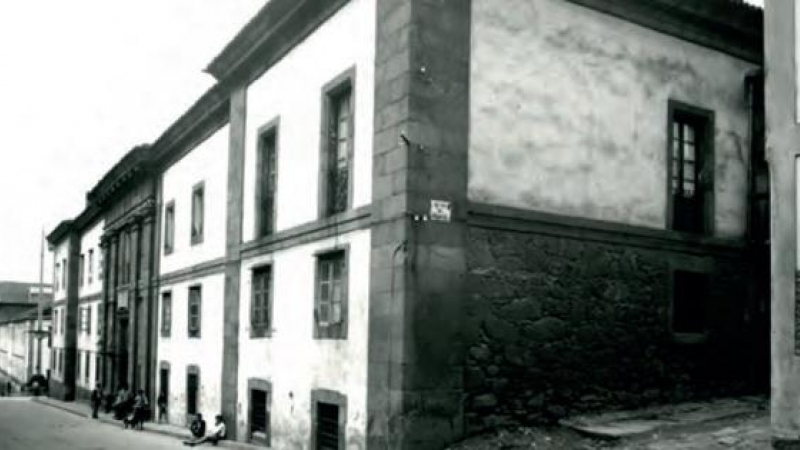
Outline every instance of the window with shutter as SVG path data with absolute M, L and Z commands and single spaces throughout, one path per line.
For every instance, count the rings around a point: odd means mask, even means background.
M 278 126 L 275 122 L 266 126 L 265 130 L 260 133 L 257 166 L 256 219 L 257 238 L 273 234 L 275 229 L 278 164 L 277 156 L 278 148 Z
M 347 250 L 339 250 L 319 255 L 317 261 L 317 273 L 315 307 L 315 338 L 335 338 L 342 339 L 346 338 L 347 323 L 346 319 L 347 303 Z
M 251 310 L 251 337 L 263 337 L 268 335 L 272 324 L 271 312 L 272 270 L 272 266 L 264 266 L 252 270 L 252 287 Z
M 192 197 L 191 233 L 191 242 L 193 245 L 203 242 L 204 222 L 204 182 L 200 182 L 193 188 Z
M 193 286 L 189 288 L 188 317 L 188 333 L 189 337 L 200 337 L 201 329 L 201 286 Z
M 713 180 L 714 176 L 713 155 L 713 113 L 708 111 L 671 101 L 669 119 L 669 145 L 668 160 L 670 216 L 670 228 L 677 231 L 696 233 L 706 233 L 711 230 L 713 222 Z
M 355 71 L 351 69 L 336 78 L 325 87 L 323 98 L 323 118 L 321 166 L 320 193 L 320 213 L 322 217 L 333 215 L 343 212 L 351 207 L 352 199 L 354 135 L 354 85 Z
M 169 254 L 173 252 L 174 248 L 174 234 L 175 212 L 175 205 L 174 201 L 170 201 L 165 207 L 164 226 L 164 253 Z
M 161 337 L 169 337 L 171 334 L 171 324 L 172 300 L 171 291 L 162 293 L 161 318 Z
M 338 450 L 340 438 L 339 433 L 339 405 L 322 402 L 317 402 L 317 409 L 316 438 L 316 449 L 321 450 Z

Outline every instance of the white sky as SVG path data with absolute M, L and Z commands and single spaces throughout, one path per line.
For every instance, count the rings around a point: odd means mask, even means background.
M 76 216 L 85 206 L 85 194 L 124 153 L 137 144 L 152 142 L 213 83 L 212 77 L 202 72 L 204 67 L 267 0 L 1 0 L 0 5 L 0 161 L 0 280 L 38 280 L 40 231 L 50 231 L 62 220 Z M 45 279 L 49 282 L 52 272 L 50 260 L 45 262 Z M 763 0 L 747 0 L 760 5 Z
M 214 82 L 202 69 L 261 7 L 266 0 L 1 0 L 0 5 L 0 153 L 0 280 L 38 281 L 40 230 L 51 231 L 61 220 L 76 216 L 85 206 L 85 194 L 120 157 L 135 144 L 152 142 Z M 52 269 L 48 260 L 45 266 L 45 279 L 50 281 Z

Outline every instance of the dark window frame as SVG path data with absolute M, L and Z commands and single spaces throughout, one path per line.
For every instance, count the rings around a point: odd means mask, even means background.
M 172 290 L 166 290 L 161 293 L 161 318 L 160 336 L 164 338 L 171 337 L 172 311 Z
M 320 163 L 318 203 L 319 207 L 319 217 L 324 218 L 345 212 L 353 207 L 353 188 L 355 172 L 354 168 L 356 106 L 356 67 L 351 67 L 324 85 L 322 91 L 322 106 L 320 136 Z M 336 114 L 334 110 L 338 99 L 344 94 L 349 94 L 348 152 L 347 163 L 347 197 L 341 210 L 336 210 L 332 197 L 333 162 L 337 153 L 338 147 L 331 144 L 333 140 L 339 140 L 337 120 L 335 135 L 331 123 Z
M 85 309 L 86 309 L 86 333 L 87 335 L 91 335 L 92 323 L 92 305 L 88 303 Z
M 338 434 L 338 446 L 339 450 L 343 450 L 347 448 L 347 438 L 346 434 L 347 426 L 347 396 L 337 391 L 325 389 L 313 389 L 311 392 L 311 426 L 310 449 L 314 450 L 318 449 L 317 445 L 318 423 L 317 411 L 319 403 L 323 403 L 337 406 L 339 423 Z
M 669 305 L 668 314 L 669 330 L 674 342 L 681 344 L 698 344 L 706 342 L 710 334 L 712 305 L 713 268 L 702 265 L 694 264 L 690 265 L 678 265 L 670 268 L 668 280 L 668 291 Z M 680 293 L 676 283 L 680 274 L 686 274 L 704 277 L 702 291 L 694 295 L 704 301 L 703 310 L 702 330 L 690 330 L 682 329 L 680 325 L 676 325 L 678 302 L 682 301 L 678 297 Z
M 196 284 L 188 287 L 187 310 L 187 334 L 189 338 L 201 338 L 202 322 L 202 285 Z M 193 300 L 192 292 L 198 292 L 197 299 L 197 309 L 196 330 L 192 325 L 192 313 L 191 309 Z
M 173 253 L 175 249 L 175 200 L 170 200 L 165 206 L 164 215 L 164 254 L 168 255 Z
M 185 387 L 186 397 L 185 408 L 186 422 L 190 423 L 194 416 L 201 411 L 201 397 L 200 393 L 201 387 L 201 374 L 199 366 L 193 364 L 187 366 L 186 372 Z M 189 389 L 189 380 L 191 376 L 195 376 L 197 381 L 194 402 L 194 412 L 190 412 Z
M 713 235 L 715 227 L 715 143 L 714 139 L 715 129 L 715 111 L 671 99 L 668 103 L 667 138 L 667 155 L 666 159 L 667 169 L 666 185 L 667 201 L 667 228 L 674 231 L 684 232 L 702 235 Z M 697 202 L 703 202 L 698 212 L 703 217 L 696 219 L 700 222 L 692 226 L 681 223 L 676 210 L 676 197 L 684 191 L 681 185 L 680 193 L 674 192 L 673 179 L 676 175 L 673 165 L 673 150 L 676 140 L 680 136 L 675 136 L 674 129 L 675 124 L 682 124 L 695 128 L 695 175 L 696 183 L 694 187 L 695 196 L 702 196 Z M 682 158 L 678 166 L 683 170 Z M 703 166 L 701 170 L 697 170 L 699 164 Z M 680 145 L 685 145 L 682 139 Z
M 314 300 L 314 330 L 314 339 L 332 339 L 347 340 L 349 315 L 349 268 L 350 248 L 348 243 L 337 247 L 324 249 L 315 253 Z M 322 286 L 322 268 L 325 262 L 340 257 L 343 264 L 340 268 L 340 286 L 342 298 L 340 305 L 340 320 L 322 323 L 320 310 Z M 334 316 L 334 308 L 330 307 L 329 316 Z M 329 301 L 332 306 L 335 302 Z
M 205 181 L 200 181 L 193 186 L 191 200 L 190 235 L 191 245 L 201 244 L 204 239 L 205 202 Z M 196 210 L 198 203 L 199 203 L 200 212 L 198 218 L 198 224 L 195 223 L 196 217 Z M 194 201 L 199 197 L 199 202 L 198 202 Z
M 85 284 L 85 276 L 86 272 L 85 267 L 86 258 L 84 253 L 81 253 L 79 257 L 79 286 L 83 287 Z
M 278 207 L 279 164 L 280 150 L 280 116 L 261 126 L 258 131 L 257 154 L 255 206 L 255 239 L 275 234 L 276 230 Z M 270 214 L 268 223 L 265 219 L 264 205 L 267 200 L 266 194 L 269 190 L 265 180 L 265 165 L 270 159 L 272 163 L 271 167 L 272 177 Z M 266 158 L 265 154 L 271 148 L 273 158 Z M 272 141 L 271 147 L 266 145 L 267 140 Z
M 94 250 L 89 248 L 87 262 L 88 260 L 87 271 L 87 280 L 88 278 L 87 284 L 91 284 L 93 280 L 93 272 L 94 254 Z
M 269 447 L 271 446 L 271 412 L 273 392 L 272 385 L 268 380 L 257 378 L 248 378 L 248 390 L 247 435 L 248 442 Z M 258 390 L 265 392 L 265 405 L 266 409 L 265 414 L 264 432 L 260 434 L 254 431 L 253 422 L 254 418 L 253 391 Z
M 251 270 L 251 291 L 250 314 L 250 338 L 258 338 L 271 337 L 272 332 L 273 316 L 274 278 L 274 268 L 271 263 L 253 267 Z M 256 283 L 256 273 L 266 271 L 268 274 L 267 296 L 263 300 L 264 304 L 261 307 L 267 319 L 262 323 L 253 320 L 257 317 L 256 310 L 256 298 L 257 294 Z

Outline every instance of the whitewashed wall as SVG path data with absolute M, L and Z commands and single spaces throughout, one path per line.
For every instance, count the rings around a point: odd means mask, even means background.
M 225 248 L 227 183 L 229 126 L 225 125 L 168 168 L 162 176 L 162 203 L 160 212 L 162 219 L 162 241 L 159 248 L 160 260 L 160 271 L 162 275 L 206 261 L 224 256 Z M 200 182 L 204 182 L 204 226 L 202 243 L 191 245 L 191 213 L 193 187 Z M 171 254 L 165 254 L 163 243 L 164 211 L 169 201 L 174 201 L 175 207 L 174 244 Z
M 162 286 L 160 292 L 170 291 L 172 295 L 172 317 L 170 337 L 164 338 L 160 333 L 162 316 L 160 306 L 161 296 L 159 296 L 159 321 L 158 362 L 165 361 L 170 364 L 169 396 L 169 422 L 173 424 L 186 425 L 186 375 L 188 365 L 197 365 L 200 370 L 200 391 L 198 397 L 199 412 L 209 420 L 220 413 L 223 335 L 224 275 L 218 274 L 196 279 Z M 188 338 L 188 287 L 198 285 L 202 286 L 201 315 L 201 329 L 199 338 Z
M 277 64 L 249 86 L 247 94 L 247 109 L 244 190 L 243 238 L 246 242 L 255 238 L 255 192 L 258 139 L 258 129 L 280 116 L 280 127 L 278 133 L 278 158 L 276 230 L 282 230 L 318 219 L 318 202 L 321 120 L 323 87 L 346 70 L 355 67 L 354 105 L 355 109 L 354 172 L 352 206 L 356 208 L 370 203 L 372 187 L 372 152 L 374 104 L 375 0 L 355 0 L 350 2 L 290 52 Z

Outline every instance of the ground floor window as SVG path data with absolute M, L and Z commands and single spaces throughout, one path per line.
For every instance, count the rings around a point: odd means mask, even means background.
M 186 414 L 190 416 L 196 415 L 198 412 L 199 376 L 199 369 L 195 366 L 190 366 L 187 372 L 186 393 L 187 397 L 186 400 Z
M 249 403 L 249 438 L 251 442 L 267 446 L 270 446 L 270 419 L 271 397 L 271 386 L 269 382 L 261 379 L 248 379 Z
M 346 426 L 346 397 L 341 393 L 324 389 L 316 389 L 311 392 L 312 406 L 312 425 L 311 448 L 317 450 L 338 450 L 346 448 L 346 438 L 345 434 Z
M 708 274 L 689 271 L 678 270 L 673 273 L 673 285 L 672 314 L 671 327 L 674 334 L 685 336 L 702 336 L 707 332 L 708 310 L 709 280 Z

